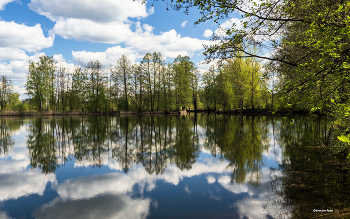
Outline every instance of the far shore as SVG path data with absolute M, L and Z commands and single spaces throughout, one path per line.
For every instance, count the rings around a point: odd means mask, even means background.
M 192 110 L 174 111 L 147 111 L 143 112 L 131 111 L 127 112 L 127 111 L 102 112 L 94 112 L 96 113 L 88 112 L 40 112 L 1 112 L 0 117 L 26 117 L 49 116 L 49 117 L 56 116 L 145 116 L 168 115 L 185 115 L 189 113 L 216 114 L 242 115 L 252 116 L 255 115 L 290 115 L 294 114 L 298 115 L 317 114 L 322 114 L 318 112 L 312 112 L 305 110 L 294 110 L 284 109 L 273 112 L 270 108 L 265 108 L 263 109 L 246 109 L 240 110 L 242 109 L 226 110 L 227 111 L 219 110 L 214 110 L 202 109 L 196 110 L 190 109 Z

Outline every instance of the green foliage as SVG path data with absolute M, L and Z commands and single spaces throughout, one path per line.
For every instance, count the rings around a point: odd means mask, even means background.
M 36 109 L 41 112 L 44 107 L 48 110 L 48 100 L 52 100 L 52 95 L 54 91 L 53 83 L 54 75 L 56 68 L 54 59 L 52 57 L 44 56 L 39 57 L 39 62 L 36 63 L 32 61 L 29 62 L 29 67 L 28 71 L 29 71 L 27 78 L 26 87 L 27 92 L 30 97 L 33 98 Z
M 219 109 L 228 110 L 238 108 L 242 109 L 245 108 L 252 108 L 265 106 L 268 101 L 266 80 L 263 77 L 261 66 L 256 60 L 248 58 L 244 59 L 240 57 L 235 59 L 229 59 L 221 66 L 216 68 L 213 66 L 204 74 L 203 79 L 204 84 L 205 98 L 207 104 L 207 108 L 212 109 Z M 265 100 L 261 97 L 265 97 Z
M 4 110 L 10 102 L 10 105 L 13 98 L 13 88 L 11 79 L 7 76 L 2 75 L 1 77 L 0 75 L 0 111 Z

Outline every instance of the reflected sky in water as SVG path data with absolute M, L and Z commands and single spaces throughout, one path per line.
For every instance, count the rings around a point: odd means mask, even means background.
M 228 116 L 197 114 L 199 115 L 146 117 L 103 117 L 15 118 L 1 118 L 0 165 L 0 218 L 140 218 L 289 218 L 293 209 L 279 204 L 282 198 L 275 195 L 268 187 L 272 180 L 282 174 L 279 165 L 290 162 L 284 144 L 308 144 L 321 136 L 310 134 L 321 128 L 320 123 L 296 118 L 292 126 L 281 118 Z M 311 127 L 312 131 L 307 131 L 309 136 L 305 137 L 305 130 Z

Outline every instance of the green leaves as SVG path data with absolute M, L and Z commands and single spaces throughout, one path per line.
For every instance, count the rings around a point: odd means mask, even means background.
M 342 68 L 346 68 L 344 69 L 350 68 L 350 64 L 347 62 L 343 62 L 342 64 Z
M 341 136 L 337 136 L 338 140 L 339 140 L 346 143 L 350 143 L 350 139 L 346 136 L 342 135 Z

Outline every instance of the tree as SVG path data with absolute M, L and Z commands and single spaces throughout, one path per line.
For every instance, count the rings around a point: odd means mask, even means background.
M 132 75 L 131 78 L 132 78 L 131 82 L 132 86 L 130 87 L 130 91 L 131 91 L 129 96 L 136 108 L 138 112 L 142 112 L 143 111 L 145 106 L 144 95 L 144 77 L 141 65 L 135 64 L 132 67 L 132 72 L 131 70 Z
M 104 109 L 104 105 L 106 97 L 105 95 L 106 83 L 106 76 L 103 68 L 102 63 L 97 60 L 98 61 L 91 61 L 85 66 L 84 70 L 84 74 L 86 74 L 87 78 L 87 79 L 89 106 L 90 111 L 95 112 L 101 111 Z
M 150 53 L 146 53 L 141 62 L 142 67 L 145 74 L 144 74 L 146 78 L 146 84 L 148 92 L 148 96 L 149 110 L 150 108 L 152 112 L 154 110 L 153 101 L 152 87 L 151 72 L 151 64 L 152 56 Z
M 183 110 L 188 109 L 191 103 L 191 99 L 190 80 L 190 74 L 191 76 L 193 69 L 194 71 L 194 63 L 190 61 L 190 57 L 186 56 L 183 56 L 179 55 L 174 61 L 174 62 L 173 66 L 175 75 L 174 80 L 175 85 L 176 105 L 177 110 L 181 109 Z
M 16 92 L 12 92 L 9 96 L 8 101 L 8 105 L 11 110 L 19 110 L 21 109 L 19 108 L 23 106 L 19 106 L 22 104 L 19 98 L 20 96 L 20 94 Z
M 13 91 L 13 87 L 11 79 L 7 76 L 3 75 L 1 76 L 0 77 L 0 111 L 4 110 L 9 102 Z
M 125 55 L 121 55 L 123 56 L 117 61 L 116 70 L 118 75 L 121 79 L 122 81 L 122 85 L 124 93 L 124 102 L 123 104 L 124 110 L 128 111 L 129 110 L 128 91 L 128 87 L 130 83 L 131 69 L 131 62 Z
M 34 103 L 37 109 L 41 112 L 43 108 L 43 101 L 48 110 L 48 98 L 52 97 L 53 87 L 52 78 L 56 69 L 55 62 L 53 58 L 48 56 L 39 56 L 39 62 L 36 63 L 32 61 L 29 61 L 27 80 L 25 87 L 26 87 L 27 93 L 30 96 L 34 99 Z M 54 101 L 51 99 L 51 103 Z

